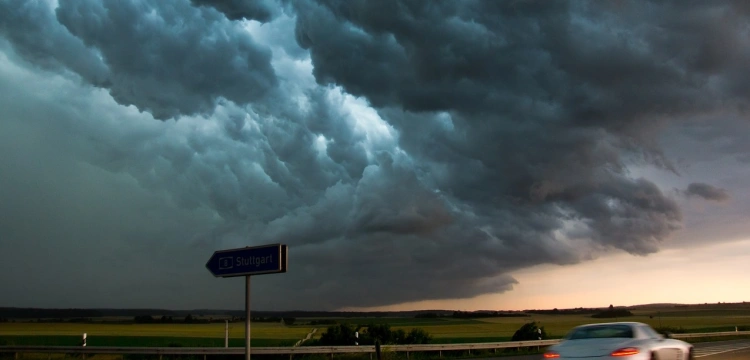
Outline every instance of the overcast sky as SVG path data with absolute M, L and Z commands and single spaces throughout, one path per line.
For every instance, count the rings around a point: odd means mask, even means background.
M 281 242 L 289 245 L 289 272 L 253 277 L 253 309 L 510 309 L 622 305 L 656 302 L 750 301 L 750 262 L 738 255 L 750 253 L 750 151 L 748 113 L 750 109 L 750 7 L 746 1 L 595 1 L 203 0 L 0 0 L 0 268 L 1 306 L 78 307 L 243 308 L 243 279 L 216 279 L 204 267 L 214 250 Z

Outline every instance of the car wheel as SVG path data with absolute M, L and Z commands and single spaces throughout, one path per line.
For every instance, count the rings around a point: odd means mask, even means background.
M 688 351 L 687 360 L 694 360 L 694 350 L 691 346 Z
M 651 352 L 650 356 L 650 360 L 658 360 L 659 358 L 656 352 Z

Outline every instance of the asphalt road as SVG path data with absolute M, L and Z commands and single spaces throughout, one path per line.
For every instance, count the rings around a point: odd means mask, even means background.
M 696 360 L 750 360 L 750 340 L 731 340 L 729 341 L 703 343 L 699 343 L 695 344 L 695 356 Z M 501 357 L 486 359 L 487 360 L 538 360 L 543 359 L 541 355 L 527 355 L 523 356 Z
M 696 359 L 707 360 L 750 360 L 750 340 L 731 340 L 727 341 L 706 343 L 701 343 L 695 344 L 695 355 Z
M 704 360 L 750 360 L 750 349 L 742 349 L 744 350 L 739 350 L 731 352 L 726 353 L 707 356 L 702 357 L 699 359 Z

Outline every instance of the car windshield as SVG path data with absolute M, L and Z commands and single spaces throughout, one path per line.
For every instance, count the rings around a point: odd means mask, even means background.
M 633 338 L 633 331 L 631 327 L 626 325 L 595 325 L 575 329 L 569 334 L 568 339 L 574 340 L 579 339 L 612 338 Z

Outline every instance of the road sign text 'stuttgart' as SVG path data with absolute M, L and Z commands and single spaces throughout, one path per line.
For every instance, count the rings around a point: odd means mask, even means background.
M 280 244 L 269 245 L 232 249 L 217 251 L 213 254 L 206 264 L 206 268 L 216 277 L 228 277 L 254 275 L 286 272 L 287 268 L 287 246 Z

